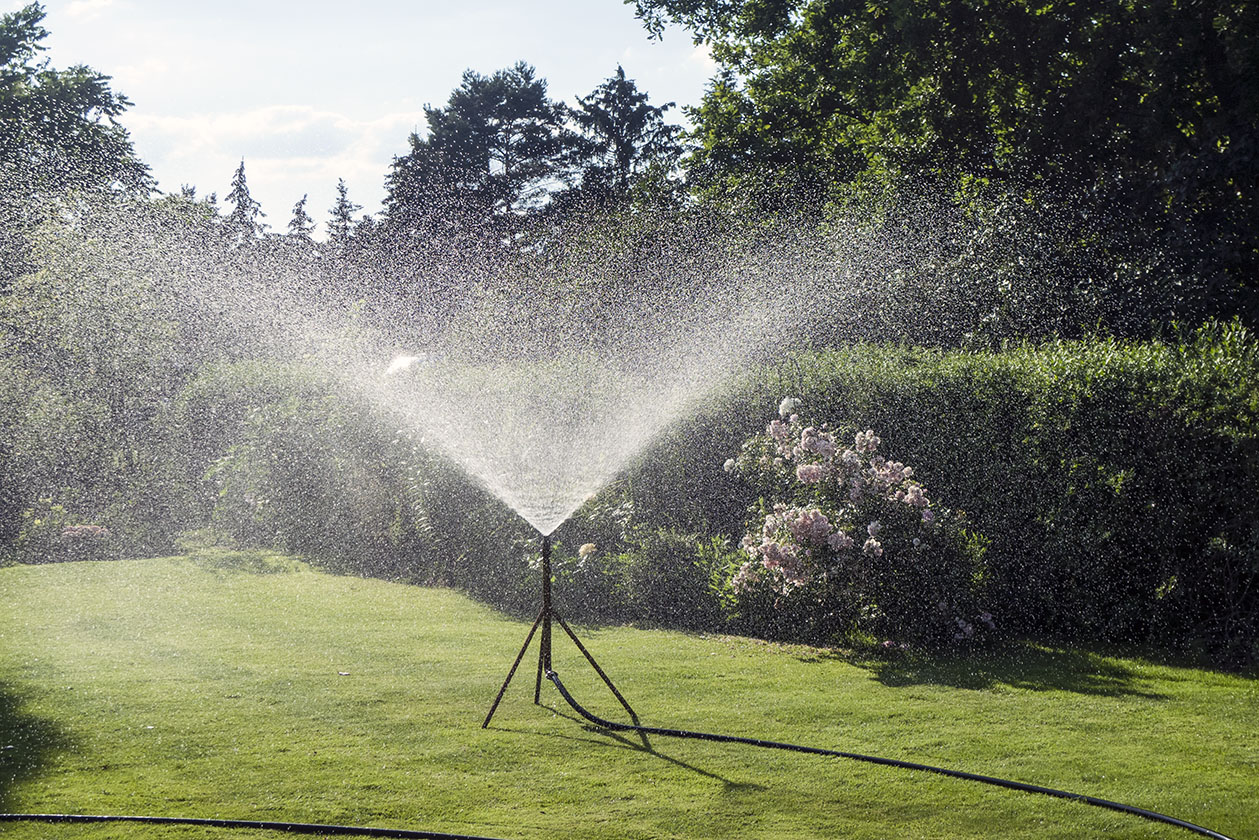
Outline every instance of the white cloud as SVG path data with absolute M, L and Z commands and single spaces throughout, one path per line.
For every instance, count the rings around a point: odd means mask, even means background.
M 423 117 L 415 112 L 397 112 L 371 119 L 357 119 L 337 112 L 300 104 L 257 108 L 236 112 L 172 116 L 128 115 L 126 122 L 141 158 L 149 164 L 163 191 L 172 192 L 185 183 L 197 186 L 199 194 L 225 194 L 233 172 L 243 157 L 252 197 L 261 203 L 273 229 L 284 230 L 291 207 L 304 194 L 309 193 L 308 211 L 319 221 L 334 201 L 337 178 L 345 178 L 351 199 L 373 214 L 384 194 L 383 184 L 394 156 L 406 152 L 407 138 Z
M 172 73 L 173 68 L 170 62 L 161 56 L 149 56 L 137 62 L 121 65 L 111 68 L 111 77 L 114 81 L 114 87 L 124 91 L 137 86 L 147 79 L 169 77 Z
M 115 5 L 115 0 L 72 0 L 66 10 L 66 14 L 71 18 L 79 20 L 90 20 L 98 16 L 110 7 Z
M 700 44 L 695 46 L 687 57 L 686 62 L 689 66 L 697 67 L 710 76 L 716 74 L 718 69 L 718 65 L 711 55 L 711 50 L 708 44 Z

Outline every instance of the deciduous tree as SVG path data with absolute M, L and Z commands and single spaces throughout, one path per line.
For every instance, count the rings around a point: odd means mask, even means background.
M 693 115 L 699 147 L 691 163 L 692 177 L 722 189 L 747 191 L 769 170 L 813 186 L 859 181 L 888 185 L 905 178 L 928 178 L 947 190 L 978 181 L 1018 189 L 1087 195 L 1094 209 L 1092 225 L 1121 220 L 1137 249 L 1175 254 L 1179 269 L 1161 261 L 1152 272 L 1184 271 L 1190 281 L 1210 289 L 1218 308 L 1256 308 L 1259 242 L 1259 5 L 1229 0 L 1170 0 L 1160 3 L 1047 0 L 1031 4 L 1022 0 L 893 0 L 884 4 L 850 0 L 633 0 L 638 14 L 657 35 L 669 19 L 690 28 L 698 41 L 708 44 L 722 71 Z
M 135 156 L 128 133 L 116 120 L 132 104 L 126 97 L 110 89 L 109 77 L 80 64 L 63 71 L 51 68 L 47 60 L 38 60 L 48 32 L 41 24 L 46 12 L 41 4 L 34 3 L 0 17 L 0 165 L 6 169 L 11 184 L 16 180 L 41 193 L 69 188 L 119 188 L 145 192 L 152 186 L 146 167 Z

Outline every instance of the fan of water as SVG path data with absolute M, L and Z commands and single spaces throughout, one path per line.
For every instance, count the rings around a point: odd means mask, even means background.
M 125 212 L 92 222 L 101 230 L 87 250 L 111 277 L 144 275 L 155 279 L 146 293 L 166 296 L 191 336 L 209 332 L 228 337 L 244 356 L 265 356 L 319 367 L 365 395 L 423 441 L 456 462 L 545 536 L 622 470 L 661 430 L 755 360 L 775 358 L 822 333 L 827 338 L 903 334 L 948 315 L 948 286 L 928 287 L 949 257 L 938 210 L 918 213 L 914 239 L 889 240 L 887 227 L 856 218 L 827 228 L 764 224 L 697 234 L 662 224 L 634 235 L 560 234 L 532 251 L 490 242 L 455 255 L 438 271 L 428 264 L 413 282 L 405 267 L 345 264 L 348 276 L 329 285 L 327 264 L 278 248 L 243 247 L 225 262 L 221 246 L 204 248 L 178 230 L 148 228 Z M 364 316 L 364 297 L 373 295 L 373 315 Z
M 733 282 L 695 287 L 692 299 L 683 302 L 640 289 L 621 296 L 611 314 L 598 314 L 590 292 L 563 303 L 508 294 L 500 296 L 515 312 L 496 305 L 480 309 L 476 317 L 482 345 L 471 354 L 403 354 L 383 365 L 376 396 L 461 466 L 546 536 L 619 472 L 663 428 L 744 367 L 771 332 L 784 330 L 786 307 L 775 305 L 762 282 Z M 524 320 L 529 329 L 513 332 L 511 323 Z

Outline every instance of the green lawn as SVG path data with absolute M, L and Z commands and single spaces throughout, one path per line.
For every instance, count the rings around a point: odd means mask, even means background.
M 544 686 L 544 709 L 532 705 L 533 662 L 527 660 L 488 731 L 479 726 L 527 628 L 451 591 L 324 574 L 281 558 L 218 552 L 191 557 L 0 568 L 0 810 L 139 814 L 361 824 L 521 838 L 1191 837 L 1183 830 L 1065 801 L 885 767 L 735 746 L 653 738 L 650 752 L 638 740 L 594 731 L 575 720 L 552 687 Z M 714 731 L 870 753 L 1047 785 L 1147 807 L 1239 837 L 1259 837 L 1259 681 L 1077 651 L 1023 650 L 966 664 L 854 663 L 812 649 L 632 628 L 581 630 L 584 639 L 647 724 Z M 59 827 L 20 823 L 0 828 L 14 838 L 277 838 L 275 834 L 129 826 Z M 576 695 L 598 713 L 620 719 L 620 709 L 566 639 L 556 635 L 556 668 Z

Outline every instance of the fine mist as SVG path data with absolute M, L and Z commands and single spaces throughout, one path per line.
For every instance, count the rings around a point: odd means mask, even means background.
M 785 213 L 771 219 L 701 218 L 678 211 L 583 220 L 522 243 L 470 237 L 443 250 L 332 256 L 277 236 L 228 248 L 206 241 L 203 228 L 171 222 L 171 215 L 124 202 L 73 208 L 73 222 L 43 240 L 41 282 L 65 283 L 69 294 L 96 296 L 84 310 L 100 312 L 106 342 L 129 330 L 134 353 L 146 351 L 142 330 L 109 321 L 120 301 L 142 298 L 155 315 L 146 328 L 177 331 L 191 357 L 210 344 L 237 358 L 263 359 L 312 368 L 368 399 L 382 415 L 455 463 L 542 533 L 549 534 L 612 479 L 666 427 L 751 366 L 815 344 L 862 339 L 960 340 L 997 318 L 1028 319 L 1050 304 L 1031 291 L 984 285 L 994 266 L 1028 263 L 1052 240 L 1051 215 L 1005 217 L 1007 236 L 979 236 L 975 220 L 944 202 L 919 197 L 888 208 L 859 208 L 829 214 Z M 95 286 L 75 281 L 94 274 L 108 278 Z

